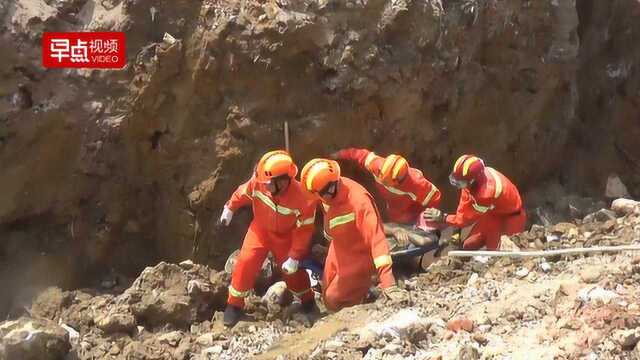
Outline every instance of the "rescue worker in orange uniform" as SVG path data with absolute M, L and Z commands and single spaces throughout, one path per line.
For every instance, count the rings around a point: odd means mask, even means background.
M 346 160 L 356 162 L 359 166 L 372 174 L 376 182 L 376 189 L 385 202 L 388 220 L 393 223 L 415 225 L 419 219 L 422 212 L 427 208 L 437 208 L 440 204 L 441 194 L 437 187 L 428 180 L 420 170 L 410 167 L 406 159 L 401 156 L 393 154 L 383 158 L 366 149 L 348 148 L 334 153 L 330 157 L 337 160 Z
M 251 179 L 238 187 L 226 204 L 220 219 L 221 223 L 228 226 L 235 212 L 242 207 L 251 205 L 254 217 L 247 232 L 233 272 L 224 318 L 225 325 L 233 327 L 241 318 L 245 298 L 253 288 L 255 280 L 267 255 L 270 251 L 282 270 L 284 279 L 289 290 L 301 299 L 303 313 L 310 314 L 315 310 L 315 302 L 308 275 L 304 269 L 299 269 L 299 263 L 308 252 L 313 231 L 317 201 L 305 191 L 295 177 L 298 170 L 291 157 L 286 151 L 277 150 L 266 153 L 260 160 Z
M 524 231 L 526 216 L 518 189 L 509 179 L 495 169 L 485 166 L 483 160 L 473 155 L 463 155 L 455 162 L 452 172 L 449 177 L 450 183 L 461 190 L 461 195 L 456 214 L 448 215 L 437 209 L 427 209 L 423 215 L 427 221 L 444 222 L 450 226 L 462 228 L 475 223 L 469 235 L 463 242 L 463 250 L 476 250 L 484 246 L 489 250 L 497 250 L 500 246 L 500 235 L 510 235 Z
M 336 311 L 342 308 L 362 303 L 372 285 L 371 276 L 377 271 L 384 295 L 395 301 L 402 301 L 406 294 L 397 287 L 391 267 L 392 263 L 379 214 L 372 197 L 361 185 L 348 178 L 340 176 L 340 167 L 336 161 L 324 159 L 314 159 L 306 164 L 301 173 L 301 182 L 305 190 L 316 195 L 322 202 L 324 213 L 324 233 L 330 244 L 323 275 L 323 299 L 328 310 Z

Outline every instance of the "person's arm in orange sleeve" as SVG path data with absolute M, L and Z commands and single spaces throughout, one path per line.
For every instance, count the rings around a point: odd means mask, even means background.
M 370 247 L 372 256 L 380 281 L 380 287 L 384 289 L 396 285 L 396 281 L 392 271 L 392 260 L 390 255 L 388 246 L 380 219 L 372 205 L 367 207 L 357 214 L 357 226 L 363 237 Z
M 337 159 L 356 162 L 360 167 L 366 170 L 370 170 L 369 164 L 374 160 L 379 157 L 374 153 L 366 149 L 351 148 L 347 148 L 339 151 L 335 153 L 336 160 Z
M 440 204 L 441 200 L 441 193 L 439 189 L 432 183 L 422 176 L 420 176 L 415 180 L 417 189 L 415 191 L 417 199 L 415 200 L 424 208 L 438 208 Z
M 293 231 L 292 240 L 292 244 L 288 256 L 293 259 L 300 261 L 302 261 L 304 256 L 309 254 L 312 235 L 314 230 L 315 218 L 317 203 L 313 202 L 312 204 L 304 208 L 296 223 L 297 228 Z
M 234 212 L 240 208 L 249 205 L 253 201 L 253 197 L 252 197 L 254 182 L 253 176 L 251 179 L 239 186 L 234 192 L 230 198 L 225 205 L 227 207 Z
M 457 209 L 456 214 L 452 215 L 448 215 L 446 218 L 446 222 L 448 225 L 460 228 L 466 227 L 476 221 L 488 211 L 488 207 L 479 206 L 469 194 L 463 192 L 462 196 L 461 196 L 459 205 Z M 482 209 L 486 211 L 479 210 L 479 212 L 478 208 Z

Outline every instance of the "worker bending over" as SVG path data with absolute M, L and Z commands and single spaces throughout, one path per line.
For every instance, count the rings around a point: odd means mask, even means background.
M 437 209 L 433 208 L 427 209 L 423 215 L 425 220 L 440 223 L 445 223 L 450 226 L 461 228 L 471 225 L 475 223 L 469 235 L 463 242 L 463 250 L 475 250 L 485 246 L 489 250 L 495 250 L 499 248 L 501 235 L 510 235 L 524 231 L 526 216 L 518 189 L 507 177 L 491 167 L 486 167 L 482 159 L 472 155 L 463 155 L 455 163 L 449 178 L 451 184 L 461 190 L 459 203 L 456 214 L 448 215 Z
M 233 326 L 240 320 L 244 306 L 244 299 L 254 287 L 254 282 L 268 253 L 272 253 L 277 263 L 281 267 L 288 289 L 301 300 L 303 313 L 310 314 L 315 310 L 315 302 L 308 275 L 303 269 L 299 269 L 299 263 L 308 252 L 311 236 L 313 232 L 317 200 L 304 191 L 301 185 L 295 178 L 298 170 L 290 155 L 284 151 L 271 151 L 262 156 L 251 179 L 238 187 L 224 207 L 220 220 L 225 225 L 229 225 L 233 214 L 240 208 L 251 204 L 254 216 L 244 239 L 233 273 L 224 318 L 224 325 Z

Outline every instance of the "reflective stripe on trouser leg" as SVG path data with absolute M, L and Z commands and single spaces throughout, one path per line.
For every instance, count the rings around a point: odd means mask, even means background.
M 289 291 L 303 302 L 309 301 L 314 299 L 313 291 L 309 288 L 300 292 L 296 292 L 290 289 L 289 290 Z
M 374 264 L 376 269 L 386 265 L 392 265 L 392 260 L 391 256 L 387 255 L 382 255 L 375 258 L 374 259 Z
M 250 290 L 245 291 L 241 291 L 237 290 L 232 286 L 229 286 L 228 290 L 230 295 L 231 295 L 235 297 L 246 297 L 250 294 Z
M 307 273 L 303 270 L 300 270 L 290 275 L 284 275 L 284 281 L 286 282 L 288 290 L 299 298 L 302 302 L 307 301 L 313 299 L 313 293 L 310 288 L 310 281 Z

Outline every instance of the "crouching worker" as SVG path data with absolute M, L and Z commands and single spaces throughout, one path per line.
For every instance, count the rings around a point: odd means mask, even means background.
M 306 192 L 295 178 L 298 170 L 290 155 L 284 151 L 272 151 L 265 154 L 258 163 L 251 179 L 237 188 L 225 206 L 220 219 L 221 223 L 228 226 L 234 213 L 241 207 L 251 205 L 254 216 L 244 239 L 232 276 L 226 308 L 224 314 L 224 325 L 234 326 L 242 316 L 245 298 L 253 288 L 255 280 L 267 255 L 271 252 L 282 271 L 288 289 L 301 300 L 303 313 L 310 314 L 315 310 L 315 302 L 308 275 L 303 269 L 299 269 L 299 263 L 308 252 L 314 224 L 317 201 Z
M 463 250 L 477 250 L 484 246 L 489 250 L 497 250 L 500 246 L 500 235 L 510 235 L 524 231 L 526 216 L 518 189 L 509 179 L 495 169 L 486 166 L 480 158 L 470 155 L 463 155 L 455 163 L 449 178 L 451 184 L 461 190 L 460 199 L 456 214 L 448 215 L 437 209 L 427 209 L 423 215 L 425 220 L 446 224 L 453 227 L 462 228 L 473 225 L 472 229 L 468 237 L 463 240 Z
M 407 298 L 406 292 L 398 288 L 391 268 L 392 263 L 379 214 L 372 197 L 361 185 L 346 177 L 341 177 L 338 163 L 332 160 L 322 159 L 313 159 L 305 165 L 301 174 L 301 182 L 304 188 L 321 200 L 324 213 L 324 233 L 330 244 L 323 272 L 323 297 L 326 308 L 332 311 L 362 303 L 365 299 L 372 284 L 371 276 L 377 271 L 383 294 L 393 301 L 400 302 Z

